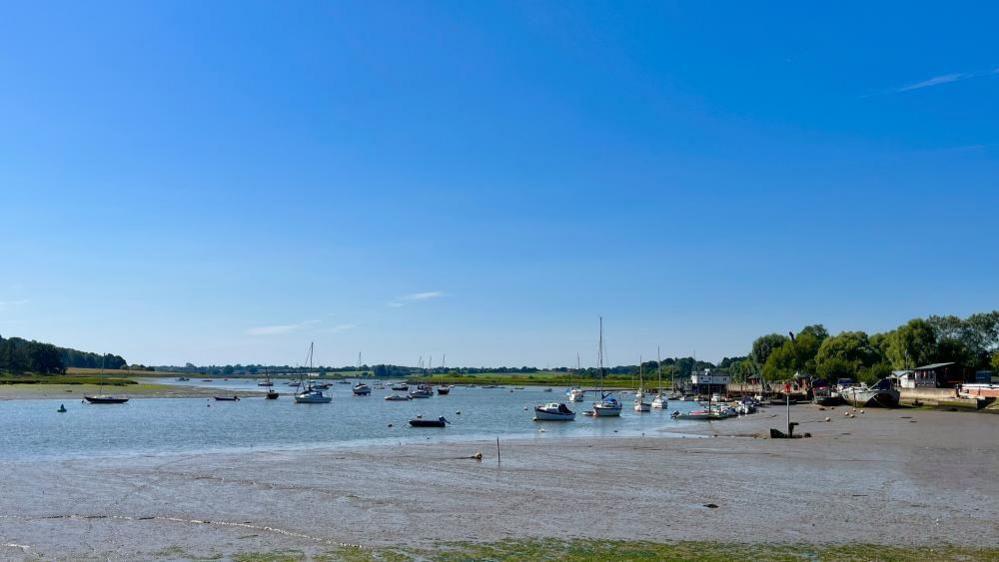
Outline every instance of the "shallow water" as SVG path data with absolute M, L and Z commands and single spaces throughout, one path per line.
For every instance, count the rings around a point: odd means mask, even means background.
M 568 404 L 578 414 L 575 422 L 532 422 L 534 405 L 552 401 L 566 401 L 563 388 L 550 392 L 530 387 L 522 390 L 455 387 L 450 395 L 400 402 L 386 402 L 383 397 L 395 393 L 387 388 L 373 391 L 369 397 L 353 397 L 350 385 L 332 384 L 332 404 L 294 404 L 291 389 L 278 379 L 274 387 L 282 396 L 276 400 L 266 400 L 262 397 L 246 397 L 237 402 L 218 402 L 201 398 L 163 398 L 133 399 L 122 405 L 92 405 L 73 400 L 13 400 L 0 403 L 0 460 L 10 460 L 238 450 L 325 447 L 374 443 L 532 436 L 538 439 L 611 435 L 636 435 L 691 423 L 674 421 L 668 414 L 675 409 L 689 410 L 696 406 L 691 402 L 671 402 L 667 412 L 636 413 L 632 409 L 632 393 L 617 394 L 626 407 L 620 418 L 592 418 L 581 414 L 592 406 L 593 393 L 585 403 Z M 262 390 L 253 380 L 216 380 L 210 383 L 190 380 L 183 385 L 218 388 L 220 396 L 236 390 Z M 407 421 L 419 414 L 428 419 L 444 416 L 452 423 L 446 428 L 410 428 Z M 55 412 L 64 403 L 69 412 Z

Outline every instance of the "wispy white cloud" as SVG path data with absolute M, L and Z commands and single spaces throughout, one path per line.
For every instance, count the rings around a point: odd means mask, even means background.
M 340 324 L 332 327 L 327 331 L 334 333 L 338 333 L 347 331 L 356 328 L 356 324 L 346 323 L 348 324 Z
M 273 325 L 256 327 L 250 328 L 246 331 L 247 335 L 256 336 L 265 336 L 286 334 L 298 331 L 320 322 L 315 320 L 311 320 L 293 324 Z
M 940 75 L 918 82 L 903 86 L 894 90 L 897 93 L 905 92 L 953 83 L 970 79 L 999 74 L 999 68 L 984 72 L 976 72 L 952 73 Z
M 29 301 L 26 299 L 21 299 L 17 300 L 12 300 L 0 301 L 0 311 L 19 306 L 27 304 Z
M 445 293 L 441 291 L 430 291 L 424 292 L 413 293 L 401 296 L 386 304 L 387 306 L 397 308 L 404 306 L 408 303 L 422 302 L 436 299 L 445 296 Z

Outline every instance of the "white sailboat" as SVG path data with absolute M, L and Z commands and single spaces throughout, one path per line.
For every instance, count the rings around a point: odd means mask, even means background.
M 640 363 L 639 367 L 640 375 L 639 388 L 635 395 L 634 411 L 642 413 L 649 412 L 651 411 L 651 404 L 645 401 L 644 382 L 643 361 L 640 355 Z
M 584 401 L 585 395 L 585 391 L 577 386 L 573 386 L 567 393 L 567 395 L 572 402 L 580 402 Z M 579 355 L 577 352 L 577 366 L 576 373 L 579 374 L 580 372 L 580 362 Z
M 654 409 L 660 409 L 665 410 L 668 406 L 668 400 L 662 389 L 662 375 L 661 352 L 659 347 L 657 345 L 657 362 L 658 384 L 658 391 L 656 397 L 652 400 L 651 407 Z
M 603 384 L 605 374 L 604 363 L 604 353 L 602 323 L 602 317 L 600 317 L 600 331 L 598 351 L 598 359 L 600 375 L 600 400 L 594 402 L 592 412 L 595 417 L 619 417 L 623 408 L 621 404 L 612 394 L 604 391 Z
M 302 391 L 296 394 L 294 398 L 296 403 L 309 404 L 315 404 L 330 403 L 332 400 L 332 396 L 326 396 L 321 389 L 315 387 L 310 380 L 307 384 L 304 370 L 300 383 L 302 385 Z M 313 366 L 314 342 L 310 344 L 308 356 L 308 371 L 312 372 Z

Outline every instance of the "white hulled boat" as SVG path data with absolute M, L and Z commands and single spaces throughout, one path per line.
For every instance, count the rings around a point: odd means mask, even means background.
M 600 399 L 593 404 L 592 414 L 596 417 L 616 417 L 620 415 L 623 408 L 620 402 L 610 393 L 605 392 L 603 388 L 604 372 L 603 354 L 604 356 L 602 333 L 602 317 L 600 317 L 600 332 L 598 348 L 598 360 L 600 376 Z
M 575 413 L 568 408 L 565 404 L 552 402 L 544 405 L 539 405 L 534 408 L 534 421 L 573 421 L 575 418 Z

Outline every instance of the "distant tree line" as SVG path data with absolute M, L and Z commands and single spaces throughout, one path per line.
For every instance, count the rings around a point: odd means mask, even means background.
M 62 348 L 54 345 L 16 337 L 4 338 L 0 335 L 0 372 L 19 374 L 27 372 L 42 374 L 64 374 L 67 368 L 101 368 L 101 355 L 68 348 Z M 126 366 L 125 360 L 120 356 L 108 354 L 104 356 L 104 368 L 109 369 L 120 369 Z
M 817 375 L 828 380 L 849 378 L 865 382 L 873 382 L 888 375 L 893 370 L 906 370 L 933 363 L 953 362 L 967 369 L 999 371 L 999 311 L 971 315 L 963 319 L 956 316 L 935 316 L 913 319 L 891 331 L 869 335 L 862 331 L 845 331 L 833 336 L 821 324 L 806 326 L 796 333 L 763 335 L 754 341 L 750 355 L 729 366 L 738 379 L 758 375 L 769 381 L 790 379 L 796 372 Z

